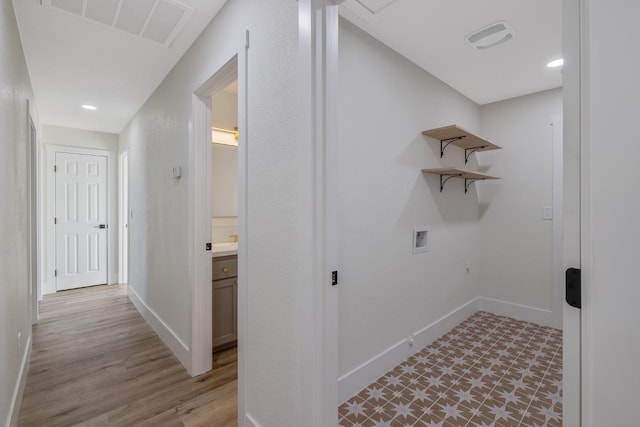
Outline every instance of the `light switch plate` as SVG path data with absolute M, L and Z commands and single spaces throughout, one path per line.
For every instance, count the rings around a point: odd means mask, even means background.
M 545 206 L 544 208 L 543 206 L 543 220 L 552 220 L 553 218 L 553 208 L 549 206 Z

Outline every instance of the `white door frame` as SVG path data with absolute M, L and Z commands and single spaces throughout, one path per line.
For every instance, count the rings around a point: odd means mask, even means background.
M 39 318 L 38 301 L 41 294 L 40 284 L 41 268 L 40 246 L 41 236 L 41 230 L 40 217 L 41 213 L 40 196 L 40 171 L 39 167 L 40 157 L 40 153 L 36 127 L 32 117 L 30 107 L 31 103 L 27 99 L 28 135 L 28 139 L 29 189 L 29 211 L 30 223 L 29 227 L 30 275 L 31 320 L 32 324 L 36 324 Z
M 564 79 L 563 94 L 563 212 L 564 217 L 563 234 L 563 271 L 570 267 L 581 268 L 583 257 L 581 240 L 586 238 L 585 231 L 585 218 L 581 216 L 584 211 L 586 183 L 584 179 L 585 158 L 582 152 L 584 145 L 583 137 L 582 86 L 582 63 L 583 59 L 582 32 L 582 22 L 584 11 L 582 7 L 582 0 L 563 0 L 563 48 L 564 62 L 563 75 Z M 564 301 L 564 289 L 562 293 L 563 321 L 563 425 L 570 427 L 579 427 L 582 423 L 582 410 L 583 388 L 581 367 L 582 361 L 581 310 L 570 306 Z
M 193 171 L 193 179 L 190 184 L 189 193 L 189 230 L 191 270 L 192 307 L 190 362 L 188 369 L 191 375 L 196 376 L 212 369 L 212 285 L 211 252 L 206 250 L 206 244 L 211 242 L 211 182 L 212 178 L 211 107 L 211 96 L 221 90 L 234 80 L 238 80 L 238 126 L 239 130 L 238 147 L 238 301 L 237 315 L 238 337 L 238 426 L 245 426 L 247 327 L 248 288 L 250 284 L 248 274 L 248 240 L 247 224 L 248 200 L 247 196 L 248 144 L 247 108 L 249 31 L 242 40 L 236 44 L 237 48 L 232 54 L 213 68 L 218 70 L 193 93 L 192 100 L 193 122 L 189 151 L 189 169 Z
M 312 216 L 308 238 L 312 255 L 309 265 L 313 275 L 310 285 L 300 288 L 300 299 L 302 390 L 303 395 L 301 412 L 310 427 L 321 427 L 338 425 L 338 306 L 339 286 L 332 286 L 332 271 L 338 271 L 337 234 L 337 129 L 338 31 L 339 21 L 338 6 L 344 0 L 299 0 L 300 107 L 299 105 L 301 137 L 299 148 L 301 155 L 300 173 L 307 185 L 304 192 L 310 195 L 310 209 Z
M 117 283 L 117 258 L 117 245 L 116 245 L 118 229 L 117 210 L 117 170 L 116 153 L 112 151 L 49 144 L 45 146 L 46 166 L 45 174 L 46 178 L 46 206 L 45 210 L 46 238 L 46 265 L 42 277 L 42 295 L 56 292 L 56 280 L 54 273 L 56 267 L 55 238 L 54 220 L 55 216 L 55 176 L 54 169 L 56 152 L 66 153 L 105 156 L 107 160 L 107 222 L 108 226 L 107 233 L 107 284 Z
M 126 284 L 128 281 L 128 214 L 129 208 L 128 191 L 129 187 L 128 161 L 128 150 L 120 153 L 118 166 L 119 178 L 119 207 L 118 205 L 119 217 L 118 228 L 119 234 L 118 239 L 119 245 L 118 258 L 119 284 Z

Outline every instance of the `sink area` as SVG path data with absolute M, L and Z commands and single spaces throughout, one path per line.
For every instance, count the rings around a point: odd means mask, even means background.
M 224 256 L 237 255 L 238 247 L 238 243 L 230 242 L 224 243 L 214 243 L 212 246 L 212 257 L 220 257 Z

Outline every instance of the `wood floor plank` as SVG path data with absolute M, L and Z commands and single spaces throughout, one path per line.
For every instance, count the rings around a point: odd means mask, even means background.
M 234 347 L 215 354 L 213 371 L 192 379 L 142 318 L 126 296 L 126 286 L 110 285 L 67 291 L 45 296 L 40 308 L 40 321 L 33 329 L 33 351 L 18 426 L 129 426 L 133 425 L 230 427 L 237 425 L 237 351 Z

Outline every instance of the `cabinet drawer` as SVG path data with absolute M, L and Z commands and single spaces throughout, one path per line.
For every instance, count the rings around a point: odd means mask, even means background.
M 237 256 L 231 256 L 229 257 L 223 257 L 214 259 L 212 263 L 212 279 L 217 280 L 229 278 L 237 276 Z

